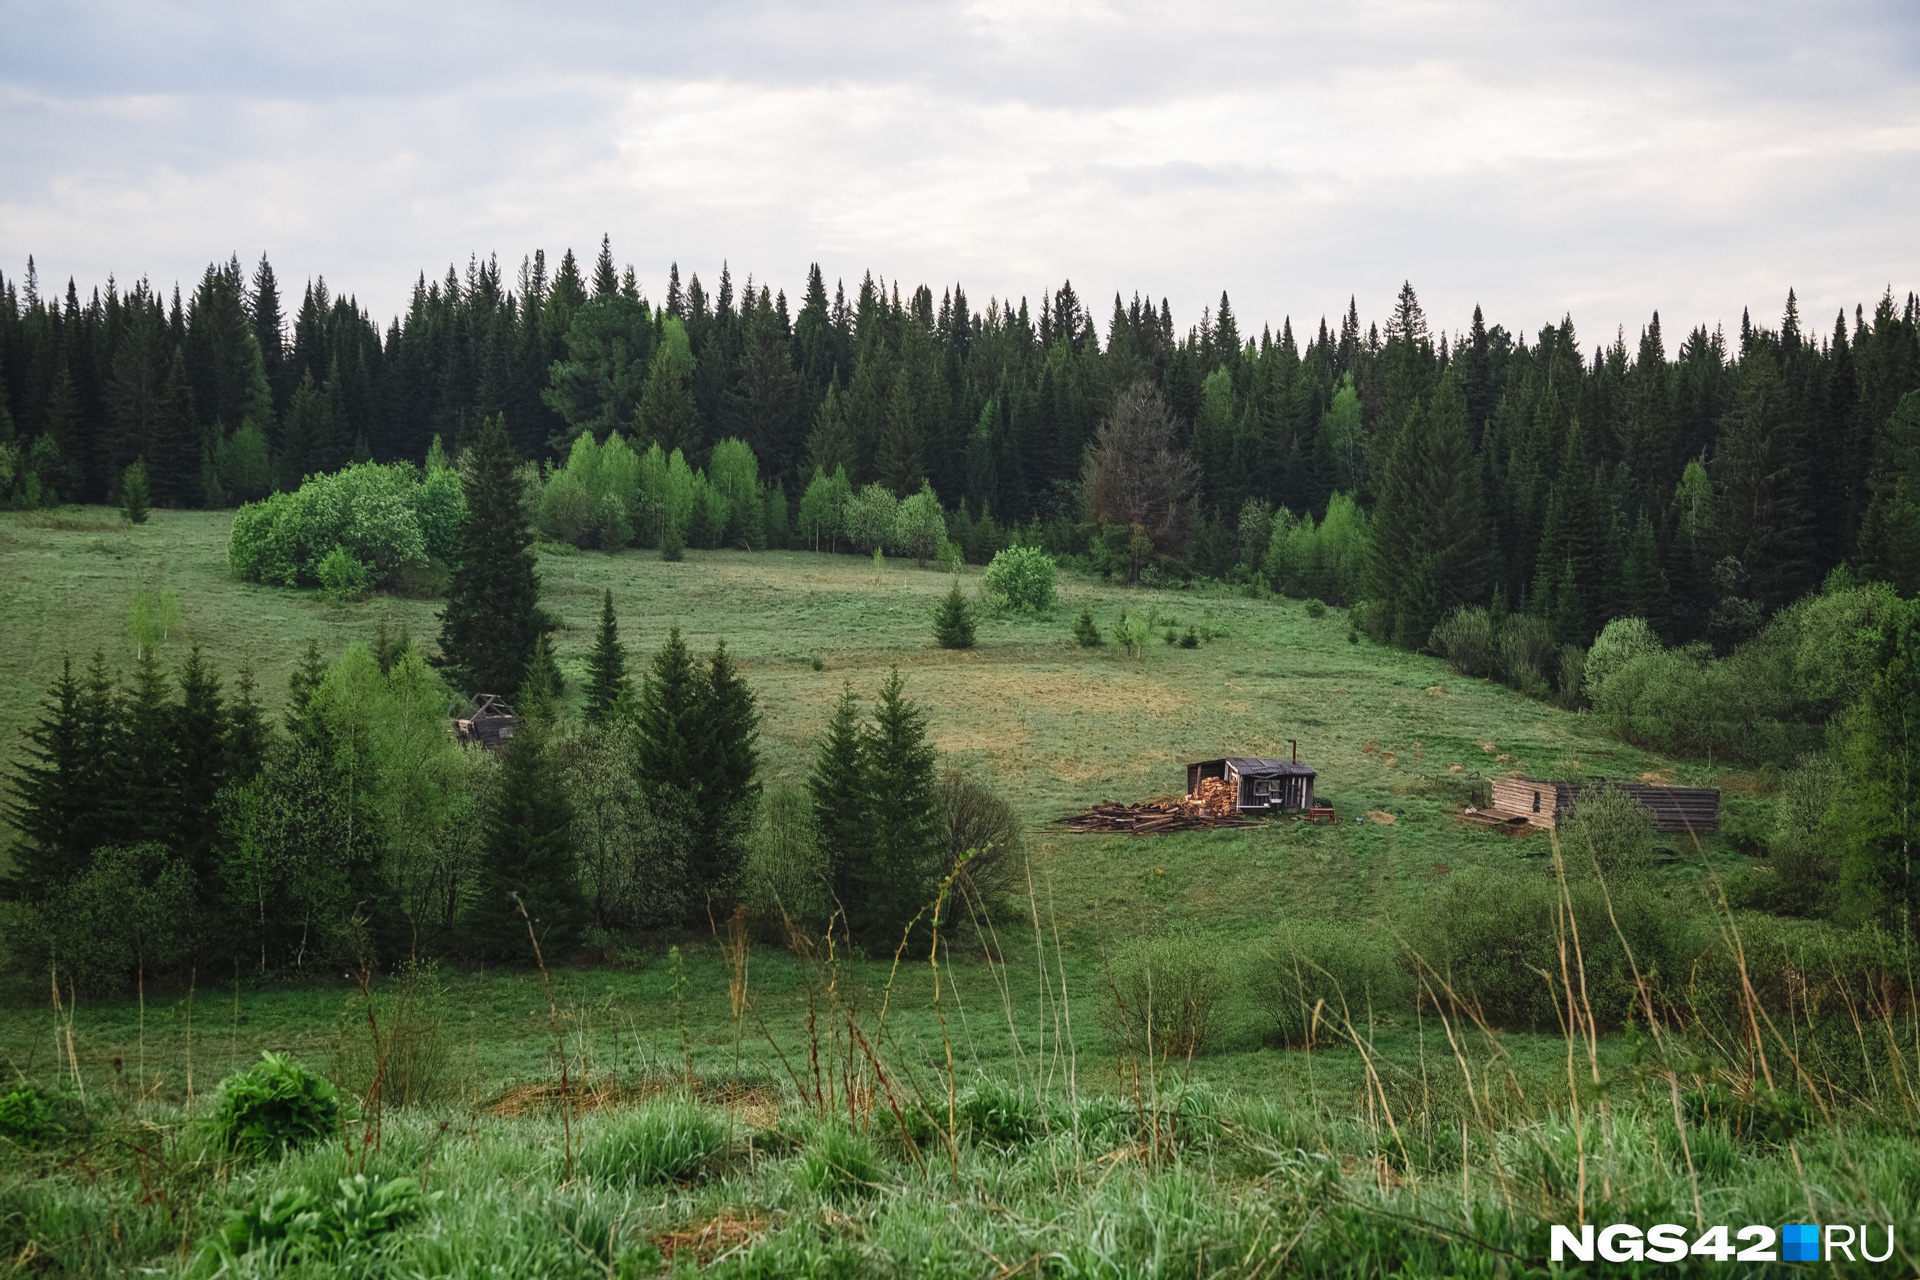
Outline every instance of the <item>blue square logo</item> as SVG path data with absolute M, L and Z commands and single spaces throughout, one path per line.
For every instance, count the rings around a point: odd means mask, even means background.
M 1789 1224 L 1782 1227 L 1782 1260 L 1819 1262 L 1819 1226 L 1808 1224 Z

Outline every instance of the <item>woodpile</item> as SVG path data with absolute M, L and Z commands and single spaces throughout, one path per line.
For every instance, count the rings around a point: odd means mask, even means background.
M 1107 802 L 1097 804 L 1083 812 L 1056 819 L 1053 824 L 1075 833 L 1158 834 L 1252 825 L 1229 810 L 1225 815 L 1191 812 L 1188 807 L 1189 801 L 1159 800 L 1136 805 Z
M 1194 792 L 1186 797 L 1184 803 L 1185 811 L 1191 816 L 1232 817 L 1236 811 L 1236 784 L 1224 778 L 1210 778 L 1201 778 Z

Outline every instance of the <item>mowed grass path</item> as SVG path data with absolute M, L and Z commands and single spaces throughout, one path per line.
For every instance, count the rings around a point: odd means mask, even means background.
M 990 776 L 1033 823 L 1034 870 L 1062 916 L 1084 929 L 1101 920 L 1129 932 L 1179 922 L 1205 929 L 1259 932 L 1288 911 L 1380 922 L 1463 864 L 1545 855 L 1544 837 L 1518 841 L 1455 825 L 1439 812 L 1455 802 L 1434 780 L 1509 772 L 1627 774 L 1667 767 L 1691 779 L 1703 773 L 1611 741 L 1590 722 L 1487 682 L 1460 678 L 1434 659 L 1349 640 L 1343 611 L 1312 620 L 1300 602 L 1125 588 L 1066 576 L 1052 617 L 983 617 L 974 651 L 946 652 L 932 645 L 930 613 L 951 580 L 907 562 L 789 552 L 691 552 L 678 564 L 633 551 L 542 556 L 543 600 L 566 624 L 557 649 L 576 703 L 603 591 L 611 589 L 636 674 L 675 624 L 698 653 L 724 639 L 758 692 L 764 717 L 763 755 L 769 784 L 803 780 L 816 739 L 846 683 L 867 699 L 895 665 L 927 712 L 933 740 L 950 761 Z M 311 638 L 331 657 L 387 618 L 431 646 L 437 602 L 384 597 L 338 606 L 311 592 L 236 582 L 225 568 L 229 514 L 157 511 L 137 529 L 106 508 L 65 508 L 53 513 L 0 514 L 0 737 L 11 758 L 65 652 L 81 661 L 97 647 L 122 669 L 133 660 L 126 613 L 139 586 L 177 591 L 182 623 L 162 652 L 174 664 L 197 643 L 227 678 L 250 662 L 267 706 L 277 714 L 290 672 Z M 1059 835 L 1045 821 L 1099 800 L 1135 800 L 1180 792 L 1189 758 L 1289 753 L 1289 738 L 1318 773 L 1318 794 L 1342 815 L 1336 828 L 1273 822 L 1252 830 L 1142 839 Z M 1074 645 L 1068 628 L 1083 603 L 1106 628 L 1121 607 L 1162 620 L 1141 658 Z M 1165 626 L 1225 632 L 1193 651 L 1162 643 Z M 1381 810 L 1396 816 L 1392 825 L 1352 820 Z

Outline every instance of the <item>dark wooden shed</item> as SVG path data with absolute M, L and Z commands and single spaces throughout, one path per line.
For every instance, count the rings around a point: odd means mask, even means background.
M 475 697 L 473 711 L 469 716 L 455 718 L 456 738 L 462 746 L 477 745 L 488 751 L 497 751 L 512 738 L 520 722 L 506 703 L 495 694 L 480 694 Z
M 1187 790 L 1189 795 L 1199 794 L 1204 779 L 1224 779 L 1234 786 L 1234 808 L 1242 812 L 1299 812 L 1314 808 L 1313 790 L 1316 773 L 1312 768 L 1296 761 L 1261 758 L 1240 758 L 1236 757 L 1189 763 L 1187 767 Z

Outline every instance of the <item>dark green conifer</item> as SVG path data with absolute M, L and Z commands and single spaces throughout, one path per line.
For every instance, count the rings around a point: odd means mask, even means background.
M 84 869 L 92 848 L 88 817 L 100 804 L 98 761 L 90 757 L 82 721 L 84 692 L 67 656 L 49 692 L 39 720 L 26 731 L 25 760 L 15 767 L 4 815 L 20 837 L 14 848 L 12 872 L 0 886 L 10 899 L 34 901 Z
M 756 697 L 738 673 L 722 641 L 712 656 L 699 688 L 697 830 L 687 861 L 689 903 L 693 924 L 707 920 L 710 912 L 731 911 L 746 855 L 746 839 L 762 788 L 757 778 L 759 714 Z
M 453 685 L 470 694 L 497 693 L 509 696 L 524 684 L 540 638 L 539 585 L 519 463 L 512 449 L 502 416 L 489 419 L 462 471 L 468 508 L 461 522 L 458 541 L 459 562 L 453 570 L 447 605 L 441 614 L 440 659 Z
M 940 647 L 947 649 L 971 649 L 975 641 L 975 625 L 972 607 L 956 578 L 948 594 L 936 609 L 934 620 L 935 638 Z
M 147 479 L 153 501 L 162 507 L 183 508 L 197 505 L 201 494 L 202 432 L 195 415 L 192 393 L 182 352 L 176 349 L 162 390 L 158 416 L 151 433 L 146 454 Z
M 637 777 L 649 791 L 669 790 L 693 800 L 700 784 L 699 717 L 702 702 L 699 675 L 676 625 L 670 628 L 669 638 L 653 658 L 640 688 L 636 720 L 639 736 L 635 760 Z
M 125 471 L 121 486 L 121 508 L 123 517 L 133 524 L 143 524 L 149 519 L 149 497 L 145 463 L 137 458 Z
M 631 682 L 627 671 L 625 647 L 619 639 L 618 625 L 609 588 L 604 594 L 602 615 L 594 647 L 589 657 L 589 679 L 586 691 L 586 718 L 590 724 L 605 725 L 615 717 L 619 708 L 631 698 Z
M 817 753 L 807 784 L 827 870 L 827 879 L 839 909 L 850 912 L 863 902 L 874 874 L 867 742 L 858 701 L 849 684 L 844 687 Z
M 901 932 L 917 912 L 930 905 L 939 873 L 939 827 L 936 785 L 936 754 L 927 739 L 925 715 L 919 706 L 904 696 L 904 680 L 895 669 L 879 693 L 867 749 L 870 803 L 872 860 L 860 911 L 849 905 L 853 936 L 889 953 L 901 940 Z
M 255 696 L 255 682 L 250 666 L 243 664 L 236 677 L 234 695 L 227 704 L 228 723 L 225 734 L 227 757 L 225 768 L 228 778 L 235 782 L 246 782 L 256 777 L 262 769 L 270 740 L 271 729 Z
M 304 655 L 289 676 L 289 695 L 284 714 L 284 723 L 288 733 L 296 742 L 309 745 L 317 741 L 321 733 L 321 726 L 308 714 L 313 698 L 327 672 L 327 665 L 321 653 L 317 639 L 310 639 Z
M 1643 617 L 1656 633 L 1664 637 L 1668 635 L 1670 624 L 1670 601 L 1668 581 L 1662 564 L 1661 553 L 1651 519 L 1644 511 L 1639 515 L 1622 570 L 1627 615 Z
M 180 701 L 173 714 L 172 735 L 173 797 L 175 804 L 170 843 L 174 856 L 187 863 L 202 903 L 212 906 L 218 894 L 213 852 L 219 831 L 218 796 L 227 782 L 231 755 L 227 737 L 231 722 L 223 702 L 219 678 L 195 645 L 190 652 L 179 677 Z
M 528 716 L 502 753 L 500 775 L 484 814 L 484 843 L 475 893 L 466 918 L 466 935 L 475 953 L 488 960 L 533 964 L 535 957 L 519 907 L 523 906 L 548 964 L 563 958 L 577 939 L 583 908 L 574 877 L 571 809 L 548 747 L 549 726 L 542 717 Z
M 174 732 L 177 709 L 167 676 L 152 648 L 142 648 L 118 715 L 120 779 L 113 799 L 121 814 L 121 837 L 129 841 L 170 842 L 176 835 L 180 782 Z
M 1090 648 L 1102 645 L 1104 640 L 1092 615 L 1090 606 L 1084 606 L 1076 619 L 1073 630 L 1073 637 L 1080 646 Z

